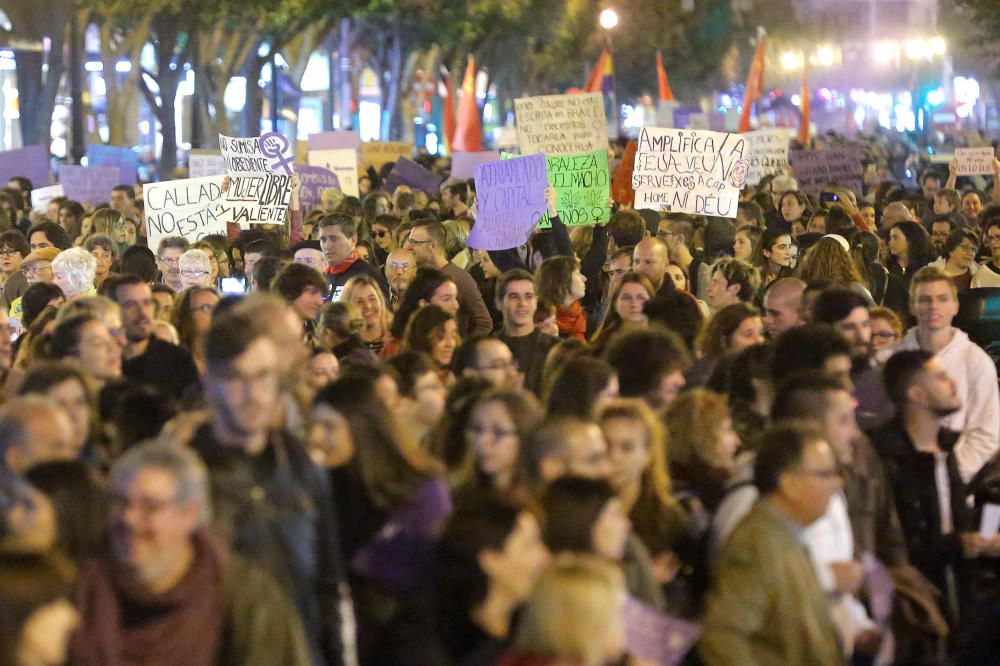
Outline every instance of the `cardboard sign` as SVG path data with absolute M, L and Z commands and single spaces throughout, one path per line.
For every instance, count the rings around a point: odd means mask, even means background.
M 475 169 L 475 179 L 478 207 L 477 218 L 468 238 L 468 246 L 475 249 L 500 250 L 518 247 L 526 242 L 537 225 L 544 217 L 546 208 L 545 195 L 547 184 L 546 159 L 544 155 L 537 154 L 529 156 L 516 158 L 478 165 Z
M 747 158 L 749 169 L 746 181 L 749 185 L 756 186 L 765 176 L 784 172 L 788 162 L 789 141 L 790 137 L 788 129 L 780 128 L 767 128 L 741 134 L 747 141 Z
M 59 179 L 68 198 L 85 204 L 95 204 L 109 202 L 112 188 L 122 184 L 119 167 L 86 167 L 75 165 L 62 165 L 59 170 Z
M 29 178 L 34 188 L 50 185 L 50 175 L 49 154 L 46 146 L 36 145 L 14 150 L 0 152 L 0 181 L 4 186 L 12 177 L 19 176 Z
M 386 179 L 385 190 L 392 195 L 399 186 L 404 185 L 423 191 L 430 197 L 438 197 L 441 184 L 444 178 L 407 158 L 400 158 Z
M 859 194 L 863 192 L 861 153 L 857 147 L 845 147 L 822 150 L 790 150 L 788 156 L 788 161 L 792 165 L 799 189 L 811 195 L 818 196 L 829 184 L 833 183 L 849 188 Z
M 307 140 L 308 150 L 349 149 L 355 150 L 359 148 L 361 144 L 360 135 L 354 131 L 330 131 L 309 135 Z
M 295 171 L 299 176 L 301 183 L 299 194 L 300 205 L 304 216 L 309 214 L 313 210 L 321 205 L 323 191 L 327 189 L 340 189 L 339 181 L 336 175 L 327 169 L 320 167 L 298 164 Z
M 221 153 L 217 151 L 199 150 L 192 150 L 189 156 L 188 163 L 189 178 L 199 178 L 218 175 L 224 175 L 228 174 L 226 162 Z
M 39 188 L 32 190 L 31 195 L 32 212 L 41 215 L 47 214 L 47 207 L 50 202 L 66 195 L 62 184 L 55 185 Z
M 218 210 L 219 217 L 224 221 L 241 224 L 283 224 L 290 200 L 292 175 L 295 157 L 295 146 L 284 136 L 275 132 L 269 132 L 259 137 L 239 138 L 220 135 L 220 146 L 230 178 L 230 185 Z
M 610 218 L 609 196 L 610 192 L 610 181 L 607 149 L 601 149 L 587 153 L 574 155 L 547 157 L 547 168 L 549 181 L 557 192 L 557 208 L 560 220 L 568 226 L 580 226 L 607 222 Z M 547 216 L 540 227 L 550 227 Z
M 735 218 L 740 191 L 744 187 L 748 168 L 745 158 L 746 142 L 742 135 L 699 130 L 683 130 L 664 128 L 643 128 L 640 133 L 632 178 L 632 186 L 636 193 L 634 207 L 711 216 Z
M 476 165 L 499 160 L 500 158 L 498 151 L 484 151 L 480 152 L 456 152 L 452 154 L 452 161 L 451 176 L 455 178 L 464 179 L 469 179 L 474 177 L 474 170 Z
M 308 151 L 308 165 L 323 167 L 336 175 L 342 192 L 348 196 L 359 197 L 358 176 L 358 158 L 357 151 L 350 149 L 337 149 L 333 150 Z
M 515 110 L 520 148 L 523 154 L 543 153 L 549 156 L 584 153 L 608 147 L 607 121 L 604 110 L 603 94 L 599 93 L 569 95 L 554 95 L 515 99 Z
M 143 186 L 143 192 L 149 247 L 157 248 L 161 239 L 174 236 L 184 237 L 192 242 L 211 234 L 227 234 L 227 222 L 218 215 L 225 198 L 222 189 L 223 175 L 150 183 Z
M 977 175 L 993 175 L 993 169 L 994 151 L 991 145 L 983 147 L 956 148 L 955 153 L 955 157 L 957 169 L 956 175 L 960 176 Z
M 131 148 L 98 144 L 89 144 L 87 148 L 88 167 L 115 167 L 119 169 L 119 185 L 135 185 L 138 180 L 138 155 Z
M 628 596 L 624 610 L 624 624 L 628 651 L 636 656 L 662 666 L 674 666 L 679 665 L 703 632 L 700 625 L 666 615 L 636 599 Z
M 360 171 L 366 171 L 369 165 L 378 170 L 387 163 L 396 162 L 402 157 L 410 158 L 413 154 L 414 144 L 410 142 L 391 141 L 393 142 L 372 142 L 362 143 L 358 150 Z

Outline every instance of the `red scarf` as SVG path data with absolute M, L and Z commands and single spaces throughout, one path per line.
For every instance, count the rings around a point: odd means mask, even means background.
M 585 342 L 585 337 L 587 321 L 579 301 L 574 301 L 571 305 L 557 308 L 556 313 L 557 324 L 560 336 L 576 338 Z
M 356 250 L 353 250 L 344 261 L 336 266 L 327 266 L 325 273 L 328 275 L 334 275 L 342 273 L 348 270 L 352 264 L 356 262 L 359 258 Z

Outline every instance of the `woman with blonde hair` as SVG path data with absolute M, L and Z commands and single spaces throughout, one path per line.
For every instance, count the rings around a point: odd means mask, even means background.
M 360 310 L 364 323 L 364 327 L 360 334 L 365 346 L 383 358 L 391 357 L 394 345 L 389 344 L 392 340 L 391 332 L 392 314 L 386 303 L 382 290 L 376 280 L 367 275 L 357 275 L 349 280 L 345 285 L 341 300 L 354 305 Z
M 624 606 L 626 599 L 625 582 L 621 571 L 612 563 L 595 556 L 565 553 L 556 557 L 541 574 L 527 603 L 515 635 L 514 646 L 499 662 L 500 666 L 601 666 L 619 661 L 625 650 Z

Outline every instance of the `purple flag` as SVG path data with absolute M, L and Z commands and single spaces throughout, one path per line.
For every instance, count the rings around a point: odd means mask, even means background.
M 68 198 L 81 202 L 92 204 L 104 203 L 110 200 L 111 190 L 116 186 L 122 184 L 120 177 L 120 170 L 116 167 L 84 167 L 76 165 L 61 165 L 59 172 L 59 179 Z
M 22 176 L 31 180 L 34 189 L 49 186 L 49 154 L 47 148 L 41 145 L 35 145 L 9 151 L 0 152 L 0 183 L 5 184 L 11 177 Z
M 674 666 L 680 663 L 703 631 L 700 625 L 666 615 L 629 596 L 625 604 L 624 615 L 627 648 L 630 653 L 663 666 Z
M 309 135 L 308 140 L 308 150 L 358 149 L 361 144 L 360 137 L 357 132 L 351 131 L 330 131 Z
M 478 214 L 468 240 L 468 246 L 477 249 L 500 250 L 518 247 L 526 242 L 537 225 L 544 217 L 546 209 L 545 192 L 548 183 L 546 157 L 542 153 L 533 155 L 477 165 L 475 169 Z
M 301 186 L 299 197 L 303 215 L 307 215 L 314 209 L 319 207 L 323 190 L 330 188 L 340 189 L 339 180 L 334 173 L 322 167 L 297 164 L 296 171 L 301 181 Z
M 88 167 L 115 167 L 119 169 L 119 179 L 117 184 L 134 186 L 137 182 L 138 155 L 130 148 L 97 144 L 89 144 L 87 148 Z
M 421 190 L 431 197 L 438 196 L 440 186 L 443 181 L 443 177 L 434 173 L 406 157 L 400 157 L 386 179 L 385 186 L 386 191 L 391 194 L 401 185 L 406 185 L 412 188 Z
M 474 177 L 474 170 L 476 165 L 500 160 L 500 156 L 498 151 L 483 151 L 481 152 L 455 152 L 452 156 L 452 161 L 451 176 L 460 179 L 468 179 Z

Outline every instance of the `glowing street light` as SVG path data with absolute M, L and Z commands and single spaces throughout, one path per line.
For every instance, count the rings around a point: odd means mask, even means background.
M 894 60 L 896 56 L 898 48 L 898 43 L 891 41 L 881 41 L 875 44 L 874 53 L 874 58 L 877 62 L 885 64 Z
M 617 13 L 612 8 L 607 8 L 602 10 L 599 16 L 599 25 L 606 30 L 610 30 L 616 27 L 618 24 L 619 19 Z
M 945 40 L 941 37 L 934 37 L 929 40 L 928 45 L 930 52 L 935 55 L 944 55 L 947 51 L 947 45 Z
M 794 71 L 801 68 L 800 55 L 794 51 L 786 51 L 781 54 L 780 62 L 783 69 L 787 71 Z
M 824 45 L 819 47 L 816 53 L 816 63 L 822 67 L 830 67 L 834 65 L 836 61 L 836 54 L 834 48 L 828 45 Z

